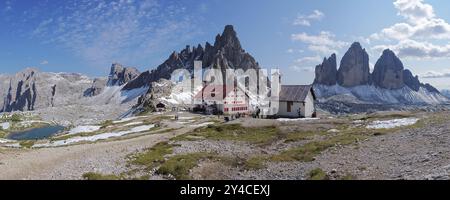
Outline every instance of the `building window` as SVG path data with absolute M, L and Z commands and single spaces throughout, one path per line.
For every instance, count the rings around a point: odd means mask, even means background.
M 287 112 L 292 112 L 293 101 L 292 103 L 292 101 L 288 101 L 287 104 Z

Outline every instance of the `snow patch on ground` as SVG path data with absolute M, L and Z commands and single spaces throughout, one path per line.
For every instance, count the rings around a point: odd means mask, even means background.
M 21 148 L 21 147 L 20 143 L 11 143 L 13 144 L 8 144 L 4 145 L 5 147 L 12 148 Z
M 365 122 L 362 120 L 357 120 L 353 121 L 353 124 L 362 124 Z
M 178 124 L 186 124 L 195 122 L 195 120 L 188 120 L 186 121 L 181 121 L 175 122 Z
M 64 140 L 56 141 L 44 144 L 37 144 L 33 146 L 34 148 L 49 147 L 65 146 L 66 145 L 82 142 L 94 142 L 99 140 L 103 140 L 116 137 L 120 137 L 126 135 L 134 133 L 138 133 L 140 132 L 147 131 L 155 127 L 155 125 L 144 125 L 146 126 L 141 126 L 130 129 L 132 130 L 116 132 L 104 133 L 96 135 L 83 137 L 77 137 L 71 138 Z
M 131 126 L 143 124 L 143 122 L 130 122 L 132 123 L 128 123 L 123 126 Z
M 191 120 L 195 118 L 196 117 L 179 117 L 179 120 Z
M 102 127 L 100 126 L 96 126 L 87 125 L 83 126 L 78 126 L 74 128 L 69 131 L 68 135 L 72 135 L 80 133 L 88 133 L 97 131 Z
M 9 143 L 10 142 L 14 142 L 12 140 L 4 139 L 0 138 L 0 144 Z
M 10 128 L 10 123 L 8 122 L 3 122 L 5 123 L 0 123 L 0 127 L 4 130 L 6 130 Z
M 371 129 L 389 129 L 403 126 L 407 126 L 412 125 L 418 122 L 420 120 L 417 118 L 405 118 L 401 119 L 397 119 L 380 121 L 375 121 L 366 126 L 366 128 Z

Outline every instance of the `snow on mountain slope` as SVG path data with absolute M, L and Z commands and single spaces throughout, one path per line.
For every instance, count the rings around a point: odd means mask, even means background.
M 367 103 L 381 104 L 385 103 L 394 104 L 438 104 L 445 103 L 449 101 L 449 99 L 439 93 L 431 92 L 426 89 L 422 87 L 417 91 L 415 91 L 406 86 L 402 88 L 394 90 L 380 88 L 372 85 L 364 85 L 353 87 L 346 88 L 338 85 L 328 86 L 317 84 L 313 86 L 316 94 L 320 101 L 325 101 L 330 98 L 334 97 L 338 95 L 343 95 L 352 96 L 358 99 Z
M 196 88 L 195 87 L 193 91 L 189 88 L 185 88 L 187 87 L 183 84 L 181 83 L 175 85 L 172 89 L 171 94 L 167 97 L 161 97 L 160 100 L 164 101 L 171 104 L 178 105 L 182 105 L 191 104 L 196 94 L 198 93 L 202 90 L 202 86 L 200 86 Z
M 99 95 L 91 97 L 85 97 L 87 98 L 81 100 L 82 103 L 87 104 L 93 105 L 110 104 L 121 104 L 128 103 L 134 101 L 135 100 L 140 96 L 144 94 L 148 91 L 149 88 L 147 87 L 138 88 L 130 90 L 123 90 L 121 89 L 125 86 L 123 85 L 121 86 L 108 86 L 104 88 L 104 89 Z

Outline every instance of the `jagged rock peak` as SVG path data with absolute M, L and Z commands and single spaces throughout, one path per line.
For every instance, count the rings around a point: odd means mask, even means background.
M 338 72 L 337 82 L 342 86 L 347 87 L 352 87 L 362 85 L 366 85 L 371 84 L 370 72 L 369 63 L 369 57 L 365 49 L 362 48 L 359 42 L 354 42 L 342 58 Z
M 218 35 L 216 36 L 216 40 L 214 46 L 218 49 L 222 48 L 223 47 L 230 47 L 236 50 L 242 50 L 242 48 L 239 39 L 238 40 L 237 34 L 232 25 L 226 25 L 222 35 Z
M 428 83 L 424 84 L 421 84 L 422 86 L 423 87 L 430 92 L 436 93 L 440 94 L 440 91 L 433 86 Z
M 248 69 L 259 69 L 259 65 L 251 55 L 245 52 L 242 48 L 236 32 L 232 25 L 226 25 L 222 34 L 218 34 L 214 46 L 207 41 L 204 48 L 199 44 L 197 48 L 188 46 L 179 53 L 175 52 L 172 53 L 165 62 L 158 66 L 157 68 L 146 73 L 142 73 L 139 77 L 127 84 L 123 89 L 128 90 L 138 87 L 146 86 L 151 87 L 151 83 L 157 81 L 162 78 L 166 79 L 170 79 L 171 74 L 174 70 L 181 69 L 185 69 L 192 71 L 194 67 L 194 61 L 202 61 L 203 65 L 202 68 L 215 68 L 226 69 L 226 68 L 247 70 Z
M 328 86 L 335 85 L 337 82 L 337 69 L 336 54 L 332 54 L 328 59 L 324 57 L 322 64 L 316 66 L 315 71 L 316 77 L 314 81 L 314 84 L 330 85 Z
M 382 56 L 378 60 L 375 65 L 374 70 L 372 74 L 373 82 L 376 86 L 387 89 L 398 89 L 403 88 L 405 84 L 403 76 L 404 72 L 403 73 L 404 68 L 403 64 L 400 59 L 396 56 L 394 52 L 388 49 L 383 51 Z
M 110 86 L 120 86 L 127 83 L 137 77 L 140 73 L 136 68 L 132 67 L 123 67 L 121 64 L 117 63 L 113 63 L 111 67 L 111 69 L 107 85 Z
M 403 77 L 405 85 L 409 87 L 410 88 L 415 91 L 419 91 L 421 86 L 421 82 L 419 81 L 419 77 L 416 75 L 415 77 L 410 70 L 406 69 L 403 72 Z
M 99 95 L 103 90 L 106 85 L 106 82 L 107 80 L 103 78 L 95 78 L 93 81 L 92 86 L 84 91 L 83 96 L 86 97 L 91 97 Z

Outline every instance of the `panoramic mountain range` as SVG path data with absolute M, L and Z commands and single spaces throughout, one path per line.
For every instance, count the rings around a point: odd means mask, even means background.
M 31 68 L 26 69 L 14 75 L 0 75 L 0 103 L 2 112 L 21 111 L 27 111 L 50 107 L 55 107 L 76 104 L 115 104 L 120 105 L 127 102 L 134 102 L 133 105 L 149 104 L 151 94 L 158 90 L 151 86 L 162 79 L 170 79 L 172 72 L 178 69 L 186 69 L 191 72 L 194 70 L 194 61 L 202 61 L 204 68 L 214 68 L 223 70 L 230 69 L 259 69 L 259 66 L 253 57 L 242 48 L 239 40 L 233 26 L 227 25 L 222 34 L 218 34 L 213 46 L 207 42 L 204 47 L 200 44 L 192 48 L 189 46 L 179 52 L 173 52 L 166 61 L 153 70 L 146 71 L 141 73 L 136 68 L 130 67 L 124 67 L 118 63 L 112 64 L 110 73 L 108 77 L 92 78 L 79 74 L 69 73 L 58 73 L 40 72 L 39 70 Z M 167 102 L 177 103 L 173 98 Z M 138 103 L 137 99 L 138 96 L 143 96 Z M 165 90 L 172 87 L 164 87 Z
M 315 72 L 314 89 L 318 97 L 322 101 L 327 101 L 328 99 L 346 101 L 353 103 L 392 104 L 441 104 L 449 100 L 435 88 L 429 84 L 420 83 L 418 76 L 414 76 L 410 70 L 404 68 L 403 64 L 393 51 L 388 49 L 384 50 L 381 56 L 377 61 L 375 65 L 372 73 L 370 72 L 369 61 L 369 56 L 359 43 L 355 42 L 350 47 L 341 60 L 339 70 L 337 66 L 336 54 L 324 59 L 322 64 L 316 66 Z
M 156 102 L 163 101 L 172 104 L 178 104 L 182 99 L 191 97 L 195 94 L 181 94 L 182 90 L 169 80 L 172 72 L 178 69 L 185 69 L 192 72 L 194 68 L 194 61 L 202 61 L 204 69 L 211 68 L 224 70 L 229 69 L 260 69 L 259 65 L 253 57 L 243 49 L 233 26 L 227 25 L 222 34 L 218 34 L 213 45 L 207 42 L 204 46 L 199 45 L 192 47 L 188 46 L 179 52 L 173 52 L 167 60 L 153 70 L 142 72 L 132 67 L 125 67 L 118 63 L 112 64 L 110 73 L 108 77 L 92 78 L 84 75 L 72 73 L 58 73 L 42 72 L 33 68 L 28 68 L 14 75 L 0 75 L 0 111 L 4 112 L 19 111 L 28 111 L 51 107 L 59 107 L 69 105 L 92 105 L 111 104 L 119 106 L 125 105 L 133 108 L 133 112 L 145 110 L 146 107 L 152 107 Z M 338 68 L 335 54 L 324 59 L 323 63 L 316 67 L 316 77 L 314 81 L 314 88 L 321 102 L 329 99 L 346 101 L 350 99 L 368 103 L 417 104 L 436 104 L 449 100 L 431 85 L 421 83 L 417 77 L 404 67 L 399 58 L 391 50 L 385 50 L 376 64 L 372 74 L 369 67 L 369 56 L 359 43 L 354 43 L 343 57 Z
M 241 69 L 245 70 L 252 69 L 260 69 L 259 65 L 252 56 L 243 49 L 235 31 L 233 26 L 227 24 L 222 34 L 218 34 L 215 39 L 214 46 L 206 42 L 204 49 L 200 44 L 192 49 L 188 46 L 179 53 L 174 51 L 168 59 L 154 70 L 142 73 L 139 77 L 129 83 L 125 88 L 130 88 L 141 87 L 142 84 L 155 83 L 162 79 L 169 79 L 172 72 L 178 69 L 185 69 L 193 74 L 194 66 L 194 61 L 202 61 L 202 69 L 221 69 L 223 81 L 225 84 L 225 69 Z M 181 101 L 191 98 L 195 95 L 195 90 L 190 92 L 185 92 L 181 95 L 182 88 L 176 86 L 168 87 L 170 84 L 163 80 L 158 84 L 154 84 L 146 94 L 140 98 L 136 108 L 140 110 L 153 107 L 158 102 L 163 101 L 169 104 L 182 104 Z M 171 95 L 171 91 L 177 95 Z M 257 84 L 257 82 L 249 83 L 250 84 Z M 266 77 L 261 76 L 260 80 Z

